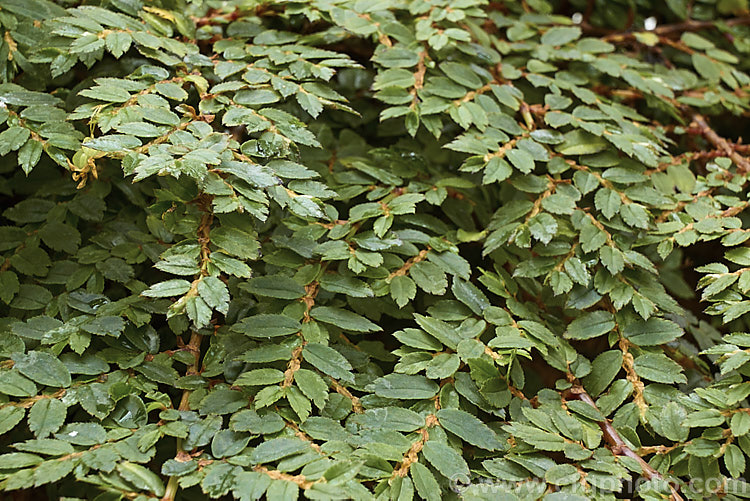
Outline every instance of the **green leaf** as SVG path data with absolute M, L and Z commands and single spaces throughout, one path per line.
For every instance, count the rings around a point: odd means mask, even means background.
M 131 36 L 127 33 L 123 32 L 110 32 L 105 39 L 105 44 L 108 50 L 112 53 L 115 58 L 120 58 L 130 47 L 132 40 Z
M 603 139 L 594 135 L 578 129 L 574 129 L 564 135 L 564 142 L 554 148 L 560 153 L 567 156 L 574 155 L 584 155 L 596 153 L 604 150 L 607 146 L 607 142 Z
M 10 406 L 6 406 L 4 407 L 0 407 L 0 433 L 4 434 L 13 429 L 25 416 L 25 411 L 22 407 Z
M 475 89 L 480 87 L 484 84 L 481 79 L 473 69 L 467 65 L 455 62 L 445 62 L 440 65 L 440 69 L 450 78 L 456 82 L 469 88 L 470 89 Z
M 371 384 L 376 395 L 387 398 L 402 399 L 425 399 L 430 398 L 437 394 L 439 388 L 437 384 L 429 380 L 423 376 L 411 375 L 393 373 L 377 379 Z
M 724 453 L 724 463 L 732 478 L 738 478 L 745 472 L 746 464 L 745 456 L 738 446 L 734 444 L 729 444 Z
M 559 464 L 553 466 L 546 471 L 545 476 L 545 480 L 549 483 L 555 485 L 569 485 L 580 481 L 581 476 L 577 468 L 571 464 Z
M 71 376 L 69 371 L 61 361 L 49 353 L 36 351 L 31 351 L 26 354 L 16 354 L 13 356 L 14 366 L 20 373 L 39 384 L 56 387 L 68 387 L 71 383 Z
M 416 489 L 420 496 L 427 501 L 440 501 L 442 492 L 440 487 L 431 471 L 421 463 L 417 462 L 412 464 L 409 473 Z
M 441 295 L 445 294 L 447 287 L 447 279 L 445 273 L 436 264 L 426 261 L 420 261 L 412 266 L 409 271 L 409 276 L 413 279 L 417 286 L 429 294 L 437 295 Z
M 74 453 L 74 447 L 69 443 L 61 440 L 53 439 L 38 439 L 34 440 L 29 440 L 18 444 L 17 449 L 24 451 L 42 454 L 46 454 L 54 456 L 60 456 Z
M 562 436 L 555 433 L 551 433 L 528 425 L 517 423 L 513 423 L 512 425 L 504 426 L 504 429 L 513 435 L 528 443 L 536 448 L 547 451 L 562 451 L 565 445 L 565 441 Z
M 622 206 L 620 210 L 620 214 L 622 218 L 628 225 L 645 229 L 649 227 L 649 216 L 647 211 L 642 205 L 635 203 L 629 203 Z
M 602 263 L 612 275 L 616 275 L 623 271 L 625 264 L 624 254 L 620 250 L 610 246 L 603 246 L 600 250 L 599 255 Z
M 42 461 L 42 458 L 36 455 L 27 453 L 9 453 L 0 455 L 0 469 L 4 469 L 7 470 L 37 465 Z
M 541 38 L 541 43 L 547 45 L 558 46 L 563 45 L 578 39 L 581 35 L 581 29 L 578 27 L 553 27 L 544 33 Z
M 393 336 L 404 345 L 431 351 L 440 351 L 442 348 L 442 344 L 432 337 L 418 329 L 407 328 L 401 331 L 394 332 Z
M 535 166 L 534 159 L 531 154 L 524 150 L 516 148 L 511 150 L 506 153 L 506 157 L 514 167 L 522 173 L 527 174 L 533 171 Z
M 279 101 L 280 97 L 276 92 L 270 89 L 249 89 L 238 91 L 235 95 L 234 101 L 238 104 L 249 106 L 256 106 L 273 103 Z
M 215 463 L 206 468 L 207 473 L 201 482 L 201 487 L 204 493 L 213 498 L 221 497 L 227 494 L 232 487 L 234 483 L 235 474 L 242 471 L 240 467 L 225 463 Z
M 263 386 L 278 383 L 284 380 L 284 373 L 278 369 L 268 368 L 261 368 L 248 371 L 243 373 L 232 383 L 237 386 Z
M 340 379 L 346 381 L 353 381 L 354 379 L 351 373 L 352 367 L 348 360 L 337 351 L 330 347 L 319 343 L 307 343 L 303 350 L 303 358 L 312 365 L 324 373 L 336 379 Z
M 331 292 L 340 293 L 353 297 L 373 297 L 374 293 L 370 286 L 366 282 L 356 278 L 336 273 L 326 273 L 319 279 L 320 287 L 323 289 Z M 413 270 L 412 277 L 413 278 Z
M 558 232 L 558 224 L 554 217 L 546 213 L 540 213 L 530 218 L 528 222 L 529 231 L 532 236 L 544 244 L 548 244 Z
M 300 106 L 306 111 L 315 119 L 323 110 L 323 105 L 319 98 L 308 92 L 300 90 L 295 95 L 295 97 Z
M 260 499 L 270 485 L 272 481 L 270 477 L 263 473 L 251 471 L 243 471 L 235 475 L 234 479 L 233 493 L 235 497 L 241 501 L 254 501 Z
M 393 47 L 382 51 L 372 58 L 374 61 L 388 68 L 406 68 L 415 66 L 419 60 L 419 55 L 414 51 L 399 47 Z
M 232 328 L 233 331 L 242 333 L 250 337 L 260 338 L 281 336 L 293 334 L 299 332 L 303 326 L 299 322 L 285 315 L 271 314 L 261 314 L 246 318 L 235 324 Z
M 28 174 L 38 163 L 41 158 L 41 156 L 43 149 L 43 143 L 40 141 L 32 139 L 27 141 L 19 150 L 18 155 L 18 161 L 25 173 Z
M 275 433 L 281 430 L 285 427 L 285 422 L 278 414 L 271 412 L 261 415 L 259 415 L 256 411 L 248 409 L 244 409 L 232 415 L 230 422 L 230 428 L 235 431 L 242 432 L 247 432 L 266 435 Z
M 252 273 L 250 267 L 242 261 L 232 258 L 217 252 L 211 255 L 211 260 L 213 264 L 219 268 L 222 272 L 242 278 L 249 278 Z
M 211 453 L 214 457 L 219 458 L 234 456 L 241 452 L 247 445 L 250 439 L 249 434 L 237 432 L 230 430 L 221 430 L 213 437 L 211 444 Z
M 364 317 L 350 311 L 339 308 L 323 306 L 316 306 L 310 311 L 310 315 L 317 320 L 326 323 L 334 325 L 346 331 L 363 332 L 374 332 L 382 329 L 378 326 Z
M 155 84 L 155 90 L 160 94 L 168 98 L 176 100 L 185 100 L 188 96 L 187 92 L 178 84 L 171 82 L 160 82 Z
M 564 337 L 571 339 L 589 339 L 600 336 L 609 332 L 615 328 L 615 322 L 611 313 L 602 310 L 598 310 L 583 315 L 577 318 L 569 324 Z
M 305 442 L 296 438 L 275 438 L 264 442 L 257 446 L 253 451 L 251 455 L 251 459 L 253 463 L 267 463 L 275 461 L 291 455 L 299 453 L 310 449 L 309 445 Z
M 142 145 L 141 141 L 134 136 L 128 135 L 109 134 L 84 141 L 83 144 L 85 147 L 104 152 L 118 152 L 124 150 L 128 150 L 136 148 Z
M 391 296 L 399 307 L 402 308 L 412 300 L 415 298 L 417 290 L 415 282 L 409 277 L 402 275 L 397 275 L 391 280 L 390 289 Z
M 12 396 L 23 397 L 29 397 L 34 396 L 37 392 L 37 387 L 35 383 L 22 375 L 16 370 L 10 370 L 0 373 L 0 393 Z
M 165 384 L 171 384 L 178 376 L 177 371 L 170 366 L 150 361 L 146 361 L 139 365 L 136 369 L 145 376 L 151 380 Z
M 485 166 L 484 175 L 482 180 L 482 184 L 489 184 L 506 180 L 512 175 L 513 170 L 510 164 L 500 157 L 491 157 Z
M 268 275 L 254 278 L 248 281 L 247 286 L 249 291 L 257 295 L 282 299 L 297 299 L 305 295 L 305 289 L 294 280 L 288 277 L 281 275 Z
M 674 383 L 686 383 L 687 379 L 682 372 L 682 367 L 678 364 L 663 354 L 647 353 L 636 358 L 634 362 L 635 372 L 641 377 L 653 381 L 667 384 Z
M 639 321 L 628 323 L 622 333 L 633 343 L 640 346 L 652 346 L 664 344 L 674 340 L 683 335 L 682 329 L 676 323 L 669 320 L 653 317 L 645 321 Z
M 26 310 L 37 310 L 42 309 L 48 305 L 53 299 L 52 294 L 44 287 L 34 284 L 24 284 L 19 285 L 19 290 L 15 297 L 11 300 L 10 307 Z
M 131 96 L 127 90 L 114 85 L 98 85 L 94 87 L 80 91 L 79 95 L 102 101 L 121 103 L 128 101 Z
M 481 316 L 483 311 L 490 306 L 489 301 L 483 292 L 470 282 L 463 280 L 458 277 L 454 277 L 452 287 L 452 291 L 458 300 L 465 304 L 477 315 Z
M 596 208 L 601 211 L 604 216 L 608 219 L 611 219 L 614 215 L 618 213 L 622 204 L 621 198 L 619 194 L 613 190 L 606 188 L 601 188 L 596 192 L 595 201 Z
M 145 490 L 152 493 L 158 497 L 164 496 L 165 491 L 164 486 L 160 477 L 150 470 L 140 465 L 127 461 L 118 463 L 116 468 L 119 474 L 126 480 L 135 486 L 136 488 Z
M 45 398 L 34 403 L 29 412 L 28 419 L 29 427 L 36 437 L 43 438 L 59 430 L 64 423 L 67 412 L 67 406 L 59 400 L 52 398 Z
M 328 401 L 328 385 L 321 376 L 314 372 L 306 369 L 298 369 L 294 376 L 295 383 L 306 397 L 310 399 L 319 409 L 323 409 Z M 310 423 L 309 419 L 305 422 Z
M 191 283 L 186 280 L 176 279 L 169 280 L 155 284 L 145 291 L 141 293 L 143 296 L 156 298 L 180 296 L 186 293 L 191 288 Z
M 707 409 L 689 414 L 682 422 L 684 426 L 693 428 L 698 427 L 706 427 L 719 426 L 724 424 L 726 418 L 722 415 L 718 409 Z
M 714 82 L 718 81 L 721 75 L 721 68 L 711 59 L 703 54 L 697 52 L 692 54 L 692 64 L 701 76 L 710 82 Z
M 436 414 L 442 427 L 471 444 L 486 450 L 495 450 L 500 449 L 504 446 L 498 439 L 494 431 L 473 415 L 458 409 L 440 409 Z
M 591 277 L 586 267 L 581 260 L 575 257 L 571 257 L 565 261 L 564 268 L 569 277 L 575 282 L 581 285 L 586 286 L 590 283 Z
M 565 215 L 571 214 L 576 207 L 575 199 L 559 193 L 555 193 L 546 197 L 542 201 L 542 207 L 549 212 L 554 214 Z
M 111 316 L 99 316 L 91 319 L 87 322 L 81 325 L 81 329 L 86 332 L 99 335 L 107 335 L 115 337 L 118 337 L 125 328 L 125 322 L 121 317 Z
M 744 412 L 740 412 L 732 415 L 730 422 L 731 430 L 734 436 L 738 436 L 746 435 L 750 430 L 750 414 Z
M 17 274 L 11 271 L 2 271 L 0 274 L 0 300 L 7 304 L 11 302 L 13 298 L 20 290 L 20 285 Z
M 591 372 L 582 379 L 582 383 L 592 397 L 595 397 L 602 393 L 612 382 L 621 369 L 623 357 L 621 350 L 610 350 L 602 353 L 597 356 L 592 363 Z
M 76 445 L 90 446 L 104 443 L 107 437 L 106 430 L 100 424 L 93 422 L 79 422 L 75 423 L 67 423 L 59 432 L 55 434 L 55 438 L 61 439 Z
M 0 133 L 0 156 L 6 155 L 11 151 L 17 150 L 23 146 L 30 136 L 30 131 L 26 128 L 18 126 L 13 126 Z
M 225 283 L 218 278 L 209 276 L 201 278 L 198 282 L 197 287 L 198 292 L 207 305 L 221 313 L 226 314 L 228 310 L 230 297 L 228 289 Z
M 660 422 L 663 435 L 670 440 L 680 442 L 687 440 L 689 433 L 689 427 L 684 424 L 687 413 L 685 409 L 676 402 L 670 402 L 662 409 Z
M 462 339 L 461 337 L 452 326 L 438 319 L 417 314 L 414 317 L 420 327 L 436 339 L 447 346 L 452 349 L 456 349 L 458 344 Z M 422 342 L 421 337 L 418 333 L 415 333 L 421 345 L 416 347 L 428 349 L 432 346 L 431 340 L 427 339 Z M 404 331 L 408 333 L 410 331 Z
M 203 298 L 195 296 L 187 296 L 185 300 L 185 310 L 188 316 L 193 322 L 196 328 L 201 328 L 207 326 L 212 318 L 211 309 Z
M 208 393 L 200 402 L 199 407 L 201 414 L 216 414 L 220 415 L 233 413 L 248 405 L 248 398 L 242 392 L 226 388 L 218 388 Z
M 220 227 L 211 231 L 210 237 L 213 243 L 224 250 L 231 255 L 244 259 L 254 260 L 258 258 L 259 245 L 254 236 L 239 229 L 226 227 Z
M 443 443 L 432 440 L 425 442 L 422 452 L 425 458 L 439 473 L 445 477 L 454 481 L 468 479 L 469 473 L 469 469 L 465 461 L 456 450 Z

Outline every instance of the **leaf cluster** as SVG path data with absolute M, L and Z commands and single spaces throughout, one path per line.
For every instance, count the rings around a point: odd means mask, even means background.
M 487 500 L 742 499 L 750 497 L 746 465 L 750 450 L 750 158 L 741 138 L 750 108 L 750 19 L 746 0 L 658 1 L 314 0 L 106 0 L 98 1 L 0 0 L 0 491 L 42 489 L 51 500 L 240 499 Z

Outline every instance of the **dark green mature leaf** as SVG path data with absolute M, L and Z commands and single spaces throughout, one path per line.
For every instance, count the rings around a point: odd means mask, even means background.
M 468 479 L 469 469 L 465 461 L 457 451 L 451 447 L 443 443 L 434 441 L 429 441 L 424 444 L 422 451 L 424 456 L 429 462 L 440 474 L 449 479 L 458 480 Z
M 591 372 L 581 380 L 591 396 L 596 397 L 606 389 L 614 379 L 621 369 L 623 358 L 623 353 L 619 350 L 609 350 L 598 355 L 592 362 Z
M 563 45 L 575 40 L 581 36 L 581 29 L 578 27 L 554 27 L 544 33 L 541 38 L 541 43 L 556 46 Z
M 253 450 L 251 457 L 254 463 L 268 463 L 295 454 L 302 452 L 309 449 L 309 445 L 300 439 L 284 438 L 275 438 L 263 443 Z
M 484 294 L 476 286 L 469 282 L 456 277 L 453 281 L 452 290 L 457 299 L 468 306 L 475 314 L 480 315 L 490 305 L 489 301 Z
M 577 318 L 569 324 L 565 333 L 565 338 L 576 339 L 588 339 L 605 334 L 614 329 L 615 323 L 612 314 L 608 312 L 599 310 L 589 313 Z
M 49 353 L 37 351 L 31 351 L 26 354 L 16 354 L 13 358 L 15 368 L 22 374 L 26 376 L 33 381 L 46 386 L 63 387 L 68 387 L 71 383 L 71 377 L 70 373 L 63 363 Z
M 393 278 L 390 285 L 391 296 L 399 307 L 403 307 L 416 296 L 417 290 L 415 282 L 409 277 L 400 275 Z
M 244 334 L 250 337 L 258 337 L 256 338 L 283 336 L 298 332 L 301 328 L 301 324 L 297 321 L 284 315 L 261 314 L 246 318 L 236 324 L 233 328 L 233 330 Z
M 147 290 L 141 294 L 148 297 L 169 297 L 178 296 L 186 293 L 190 289 L 191 285 L 187 280 L 175 279 L 158 283 L 152 286 Z
M 352 367 L 347 359 L 334 349 L 319 343 L 308 343 L 303 350 L 303 358 L 322 372 L 336 379 L 341 379 L 349 381 L 353 381 L 353 377 L 351 373 Z
M 25 416 L 25 411 L 23 408 L 14 406 L 8 406 L 0 408 L 0 433 L 6 433 L 14 428 Z
M 248 283 L 248 290 L 256 294 L 263 296 L 284 299 L 296 299 L 305 295 L 305 289 L 292 279 L 284 276 L 277 275 L 275 276 L 264 276 L 251 279 Z
M 502 443 L 497 438 L 494 432 L 477 418 L 466 412 L 458 409 L 442 409 L 436 413 L 442 427 L 460 437 L 467 442 L 478 447 L 489 450 L 494 450 L 502 447 Z
M 322 322 L 334 325 L 344 330 L 359 332 L 371 332 L 381 330 L 380 327 L 362 316 L 347 310 L 331 307 L 319 306 L 313 308 L 310 313 L 313 318 Z
M 750 312 L 750 188 L 744 120 L 750 104 L 745 0 L 604 2 L 513 1 L 407 2 L 348 0 L 252 4 L 174 0 L 168 2 L 2 0 L 0 19 L 0 338 L 0 498 L 44 488 L 50 496 L 95 499 L 428 499 L 663 499 L 671 489 L 615 443 L 625 442 L 688 498 L 745 496 L 750 449 L 750 334 L 745 332 Z M 628 490 L 633 472 L 646 480 Z
M 653 354 L 649 353 L 640 356 L 635 359 L 634 365 L 636 373 L 643 378 L 662 383 L 683 383 L 687 381 L 682 371 L 681 366 L 663 354 Z
M 67 406 L 59 400 L 52 398 L 48 398 L 37 401 L 31 408 L 28 417 L 29 427 L 36 437 L 40 438 L 44 438 L 52 433 L 55 433 L 64 424 L 67 412 Z
M 233 414 L 230 423 L 230 427 L 235 431 L 241 431 L 250 432 L 256 434 L 272 434 L 281 430 L 286 426 L 283 420 L 277 413 L 271 412 L 260 415 L 253 410 L 245 409 Z
M 410 469 L 410 474 L 415 487 L 420 496 L 427 501 L 437 501 L 441 499 L 441 489 L 434 476 L 430 470 L 421 463 L 413 463 Z
M 665 319 L 652 317 L 645 321 L 639 321 L 628 324 L 623 333 L 630 341 L 637 345 L 648 346 L 663 344 L 674 340 L 682 335 L 683 331 L 676 323 Z
M 122 462 L 117 465 L 117 470 L 124 479 L 131 483 L 137 488 L 146 490 L 157 496 L 163 496 L 165 491 L 164 485 L 158 475 L 141 465 L 125 461 L 127 462 Z
M 433 397 L 439 389 L 438 385 L 422 376 L 399 374 L 393 373 L 377 379 L 373 384 L 374 393 L 378 395 L 387 398 L 404 399 L 423 399 Z

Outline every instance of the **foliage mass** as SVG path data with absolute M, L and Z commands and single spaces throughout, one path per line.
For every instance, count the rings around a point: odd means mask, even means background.
M 750 108 L 750 18 L 745 0 L 666 1 L 302 0 L 267 2 L 249 0 L 0 0 L 0 491 L 39 490 L 52 499 L 368 499 L 539 499 L 748 499 L 747 458 L 750 454 L 750 219 L 750 148 L 741 142 Z

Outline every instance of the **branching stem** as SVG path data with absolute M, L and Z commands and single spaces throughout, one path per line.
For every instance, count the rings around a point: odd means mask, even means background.
M 647 480 L 655 479 L 664 482 L 668 482 L 663 476 L 628 446 L 608 419 L 604 418 L 603 420 L 598 422 L 603 434 L 605 440 L 608 444 L 611 452 L 617 456 L 627 456 L 637 461 L 641 467 L 643 475 Z M 592 398 L 581 385 L 577 384 L 564 392 L 563 397 L 569 400 L 576 399 L 588 404 L 598 411 L 596 404 Z M 669 483 L 672 501 L 683 501 L 683 498 L 672 484 Z

